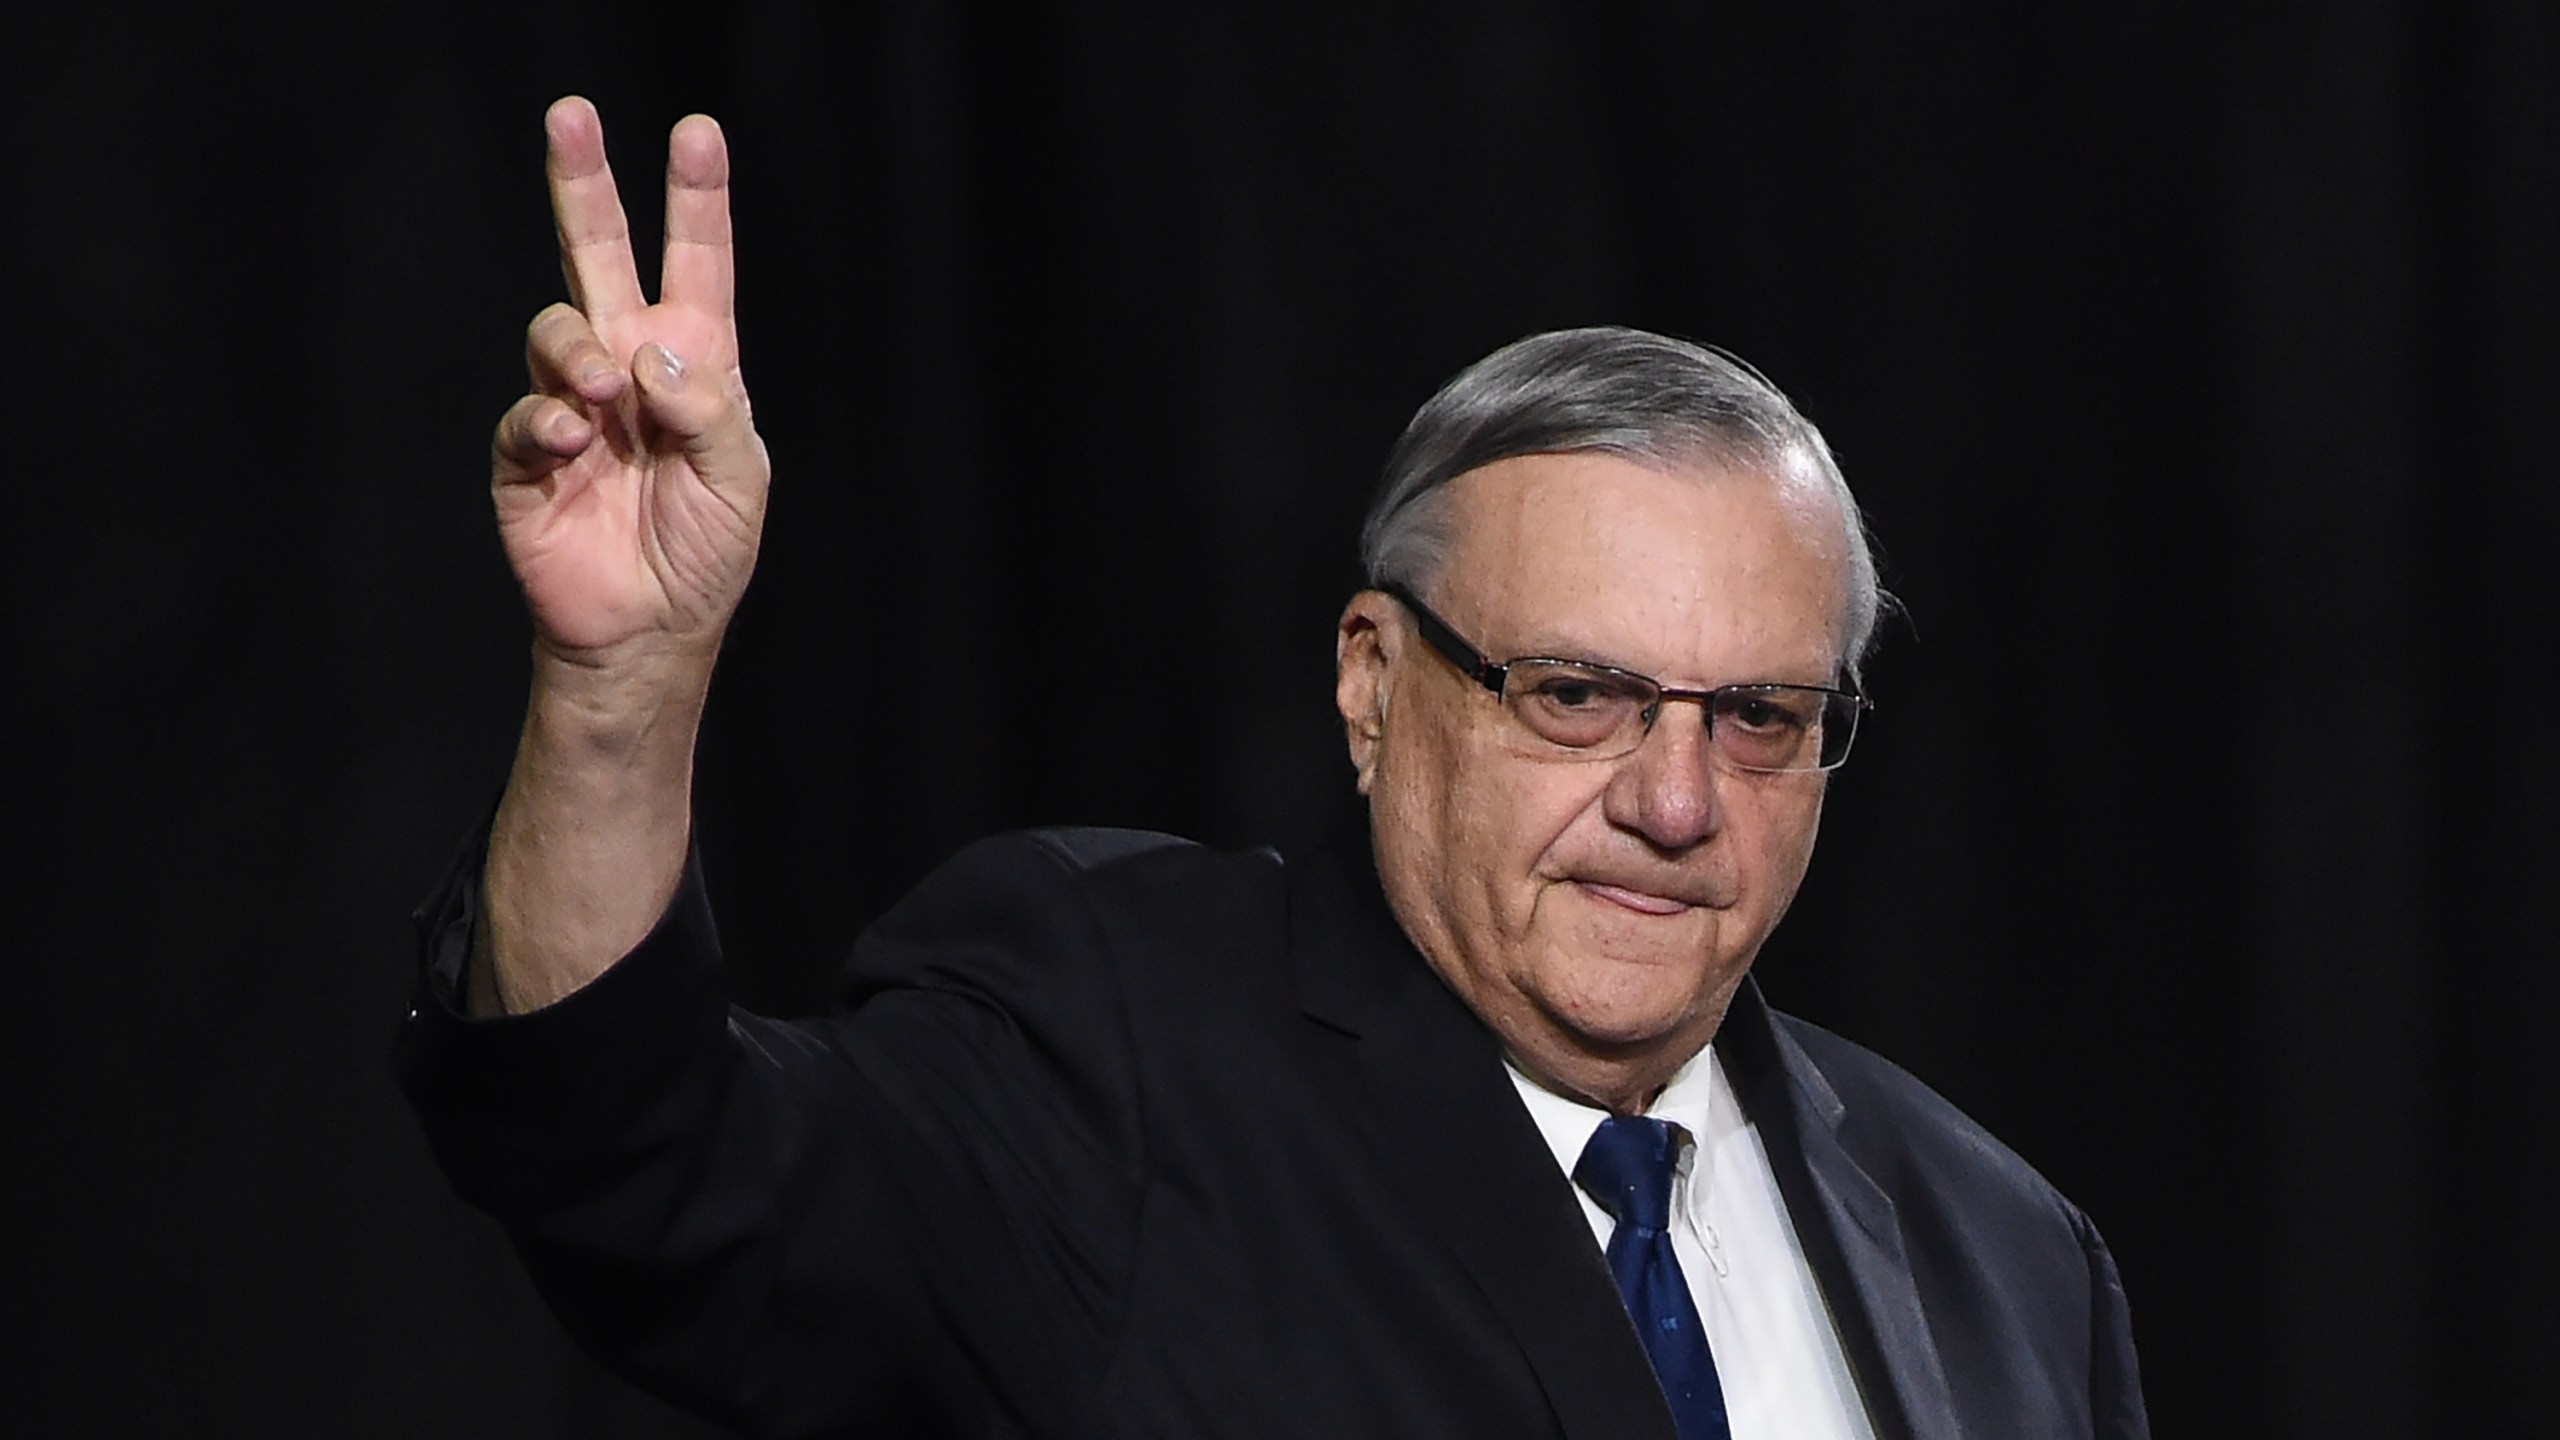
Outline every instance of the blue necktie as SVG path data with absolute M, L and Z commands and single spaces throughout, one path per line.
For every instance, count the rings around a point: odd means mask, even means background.
M 1617 1223 L 1607 1247 L 1607 1261 L 1675 1417 L 1680 1440 L 1731 1440 L 1722 1393 L 1704 1330 L 1669 1236 L 1669 1199 L 1680 1133 L 1667 1122 L 1649 1118 L 1612 1116 L 1598 1127 L 1575 1166 L 1573 1178 Z

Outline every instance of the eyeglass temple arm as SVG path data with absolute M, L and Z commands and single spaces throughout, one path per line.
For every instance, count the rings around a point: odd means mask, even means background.
M 1463 673 L 1497 696 L 1503 692 L 1508 667 L 1493 662 L 1467 642 L 1401 584 L 1388 583 L 1378 587 L 1382 592 L 1397 600 L 1413 617 L 1426 642 Z

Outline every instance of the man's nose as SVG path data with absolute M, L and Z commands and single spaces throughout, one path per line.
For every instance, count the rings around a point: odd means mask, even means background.
M 1694 704 L 1668 703 L 1639 747 L 1622 763 L 1604 798 L 1610 821 L 1642 835 L 1661 850 L 1684 850 L 1708 840 L 1720 829 L 1722 817 L 1717 785 L 1720 776 L 1711 755 L 1708 723 L 1703 708 Z

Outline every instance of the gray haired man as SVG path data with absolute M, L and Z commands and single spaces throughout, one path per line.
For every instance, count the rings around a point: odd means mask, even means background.
M 692 740 L 720 636 L 754 564 L 769 471 L 737 371 L 723 141 L 701 116 L 673 134 L 662 299 L 643 300 L 592 108 L 553 107 L 550 168 L 573 299 L 533 323 L 533 389 L 499 425 L 495 493 L 501 534 L 535 619 L 535 682 L 517 759 L 492 829 L 422 914 L 423 994 L 403 1041 L 403 1077 L 458 1190 L 505 1221 L 549 1301 L 586 1344 L 641 1383 L 756 1434 L 1734 1437 L 2138 1436 L 2147 1433 L 2121 1290 L 2096 1230 L 2019 1159 L 1886 1061 L 1768 1008 L 1748 972 L 1807 870 L 1826 787 L 1854 740 L 1879 593 L 1855 506 L 1819 434 L 1766 380 L 1715 351 L 1627 329 L 1532 336 L 1473 366 L 1424 406 L 1396 449 L 1364 538 L 1370 580 L 1338 621 L 1336 701 L 1370 825 L 1350 842 L 1286 860 L 1128 832 L 1064 830 L 1000 837 L 965 850 L 862 937 L 835 1013 L 787 1024 L 729 1008 L 708 903 L 689 855 Z

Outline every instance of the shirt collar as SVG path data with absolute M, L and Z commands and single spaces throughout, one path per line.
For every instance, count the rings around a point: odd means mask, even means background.
M 1729 1125 L 1724 1111 L 1730 1110 L 1729 1086 L 1721 1081 L 1721 1068 L 1710 1043 L 1685 1063 L 1644 1111 L 1645 1116 L 1673 1123 L 1686 1133 L 1690 1142 L 1681 1146 L 1677 1173 L 1689 1182 L 1676 1190 L 1675 1203 L 1685 1202 L 1695 1216 L 1703 1215 L 1709 1176 L 1693 1172 Z M 1589 1139 L 1610 1112 L 1555 1093 L 1529 1077 L 1506 1054 L 1505 1067 L 1562 1172 L 1570 1178 Z

